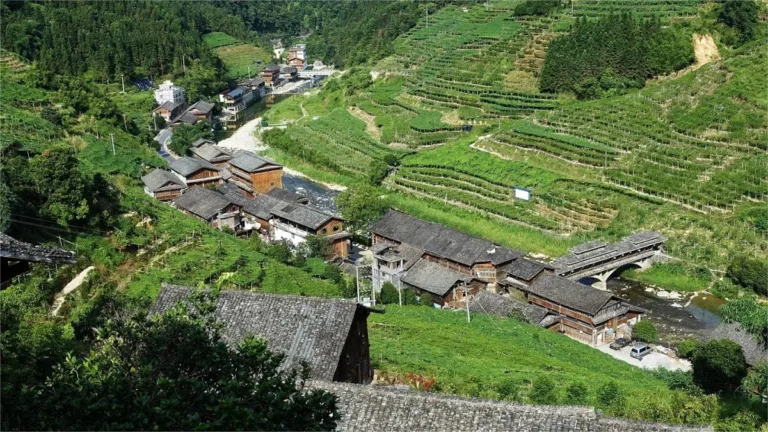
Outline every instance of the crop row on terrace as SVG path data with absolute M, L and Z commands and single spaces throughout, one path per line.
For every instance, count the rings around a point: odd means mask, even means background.
M 642 17 L 652 16 L 669 19 L 670 18 L 689 18 L 695 16 L 698 11 L 698 7 L 702 2 L 699 0 L 645 0 L 637 2 L 631 2 L 624 0 L 582 0 L 574 3 L 574 14 L 578 16 L 584 15 L 588 17 L 598 17 L 612 14 L 631 13 L 635 16 Z

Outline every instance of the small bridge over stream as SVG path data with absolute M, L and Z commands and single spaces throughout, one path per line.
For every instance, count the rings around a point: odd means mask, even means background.
M 592 286 L 599 289 L 607 289 L 606 281 L 617 270 L 624 267 L 631 266 L 646 269 L 663 254 L 663 244 L 668 239 L 658 232 L 650 231 L 640 231 L 624 238 L 620 241 L 615 243 L 606 243 L 599 241 L 591 241 L 571 248 L 568 255 L 559 258 L 551 263 L 558 275 L 577 281 L 585 279 L 595 280 Z

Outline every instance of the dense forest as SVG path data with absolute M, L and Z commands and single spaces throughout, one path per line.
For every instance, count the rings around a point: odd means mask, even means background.
M 600 97 L 603 92 L 620 92 L 625 89 L 642 87 L 648 78 L 680 69 L 693 62 L 694 54 L 690 39 L 690 35 L 675 28 L 663 28 L 659 19 L 636 20 L 630 13 L 621 16 L 611 15 L 598 20 L 579 19 L 568 34 L 553 41 L 549 47 L 541 76 L 540 87 L 543 92 L 555 92 L 572 91 L 582 98 Z

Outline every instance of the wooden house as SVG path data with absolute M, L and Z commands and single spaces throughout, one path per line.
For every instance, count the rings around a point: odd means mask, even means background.
M 241 224 L 240 207 L 219 193 L 215 191 L 199 186 L 194 186 L 173 201 L 173 206 L 185 213 L 191 215 L 208 223 L 214 227 L 220 229 L 227 227 L 235 231 L 239 230 Z
M 171 120 L 176 118 L 182 113 L 183 113 L 186 106 L 183 102 L 176 102 L 166 101 L 159 106 L 153 110 L 153 115 L 162 117 L 166 122 L 171 122 Z
M 257 99 L 266 96 L 266 89 L 265 80 L 260 77 L 256 77 L 251 79 L 244 79 L 237 82 L 238 86 L 247 87 L 254 95 L 254 99 Z
M 280 76 L 281 80 L 286 81 L 290 81 L 294 80 L 299 77 L 298 76 L 298 71 L 296 67 L 291 66 L 287 66 L 280 69 Z
M 76 252 L 66 251 L 61 249 L 39 246 L 16 240 L 4 233 L 0 232 L 0 288 L 9 285 L 12 279 L 25 273 L 31 269 L 30 263 L 36 263 L 52 265 L 75 264 L 77 259 Z
M 176 174 L 179 178 L 183 180 L 185 185 L 190 186 L 195 185 L 204 186 L 216 185 L 222 183 L 221 169 L 214 165 L 204 160 L 190 157 L 184 157 L 174 161 L 169 164 L 171 171 Z
M 266 85 L 273 87 L 280 84 L 280 67 L 274 64 L 270 64 L 261 70 L 260 74 Z
M 191 146 L 190 151 L 194 157 L 207 162 L 221 169 L 222 170 L 227 169 L 227 162 L 232 158 L 232 154 L 218 146 L 207 143 L 199 146 Z
M 546 327 L 593 345 L 599 345 L 612 342 L 617 337 L 631 335 L 631 327 L 640 320 L 645 310 L 626 302 L 612 293 L 587 286 L 556 275 L 550 271 L 544 271 L 536 277 L 529 286 L 515 288 L 509 287 L 510 291 L 517 290 L 525 295 L 529 303 L 545 308 L 558 318 Z
M 275 188 L 282 188 L 282 183 L 283 167 L 275 162 L 249 151 L 237 151 L 232 158 L 227 161 L 227 167 L 232 176 L 231 181 L 235 182 L 248 197 L 252 197 L 256 195 L 265 193 Z
M 186 189 L 186 185 L 183 180 L 176 175 L 163 169 L 156 168 L 148 174 L 140 178 L 144 184 L 144 192 L 154 198 L 164 202 L 173 200 L 180 195 Z
M 254 336 L 265 340 L 269 349 L 285 355 L 281 367 L 287 370 L 299 369 L 304 362 L 311 367 L 311 379 L 315 380 L 367 384 L 373 380 L 373 371 L 370 360 L 367 317 L 373 311 L 351 300 L 272 294 L 242 291 L 226 290 L 219 293 L 214 314 L 219 322 L 223 323 L 222 338 L 233 347 L 246 336 Z M 172 308 L 175 304 L 188 298 L 193 288 L 163 284 L 161 291 L 151 309 L 151 313 L 156 314 Z
M 434 302 L 442 305 L 462 299 L 462 292 L 454 289 L 458 286 L 468 286 L 473 293 L 480 287 L 496 291 L 496 283 L 506 277 L 505 266 L 522 256 L 522 252 L 495 245 L 487 240 L 471 236 L 435 223 L 427 222 L 394 210 L 389 212 L 371 228 L 374 255 L 373 272 L 374 288 L 378 290 L 384 282 L 404 282 L 418 291 L 426 291 L 437 297 Z M 426 284 L 418 285 L 428 280 L 420 276 L 430 271 L 445 271 L 445 279 L 440 278 L 441 288 L 437 290 Z M 391 261 L 393 254 L 401 256 L 400 264 L 392 267 Z M 417 270 L 414 275 L 408 276 L 407 273 Z M 412 269 L 417 263 L 419 268 Z
M 201 100 L 192 105 L 188 107 L 186 111 L 192 114 L 196 117 L 198 121 L 211 121 L 213 112 L 214 104 L 207 102 Z

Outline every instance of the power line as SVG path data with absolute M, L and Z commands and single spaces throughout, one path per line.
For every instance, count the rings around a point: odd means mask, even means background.
M 66 224 L 64 226 L 70 229 L 58 228 L 62 225 L 52 221 L 24 216 L 11 214 L 11 219 L 13 222 L 32 226 L 37 226 L 43 228 L 47 228 L 72 233 L 76 232 L 71 230 L 79 231 L 80 233 L 97 234 L 107 234 L 109 232 L 90 228 L 74 226 Z M 53 226 L 47 225 L 43 225 L 37 222 L 46 222 L 54 225 Z M 28 220 L 20 220 L 16 218 L 22 218 Z

